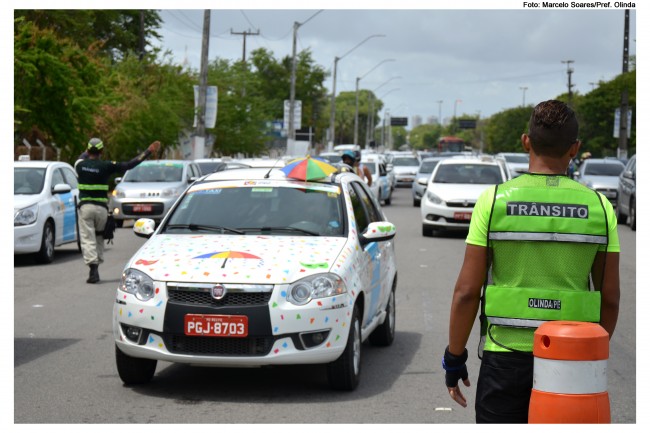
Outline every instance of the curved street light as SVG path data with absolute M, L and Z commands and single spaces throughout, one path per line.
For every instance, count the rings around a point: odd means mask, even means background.
M 355 112 L 354 135 L 354 144 L 357 145 L 358 143 L 358 128 L 359 106 L 358 108 L 359 103 L 358 98 L 359 100 L 359 81 L 376 69 L 381 65 L 387 62 L 394 61 L 396 59 L 385 59 L 376 65 L 366 73 L 360 77 L 356 77 L 355 101 Z
M 381 84 L 372 91 L 371 94 L 369 115 L 367 119 L 366 142 L 365 147 L 368 148 L 370 142 L 371 132 L 374 132 L 375 124 L 374 106 L 375 100 L 375 92 L 389 82 L 395 79 L 401 79 L 401 76 L 393 76 L 383 83 Z M 372 137 L 374 138 L 374 133 L 372 133 Z
M 292 66 L 290 88 L 289 116 L 288 123 L 288 143 L 295 141 L 294 116 L 295 94 L 296 68 L 296 46 L 297 32 L 300 26 L 305 24 L 324 10 L 319 10 L 302 23 L 298 22 L 294 22 L 293 31 L 292 58 Z
M 335 100 L 336 90 L 337 68 L 338 61 L 339 61 L 370 39 L 376 37 L 384 37 L 387 35 L 379 34 L 375 34 L 369 36 L 355 46 L 339 57 L 335 57 L 334 62 L 333 74 L 332 87 L 331 104 L 330 121 L 330 141 L 328 150 L 332 151 L 331 147 L 334 142 L 335 136 Z

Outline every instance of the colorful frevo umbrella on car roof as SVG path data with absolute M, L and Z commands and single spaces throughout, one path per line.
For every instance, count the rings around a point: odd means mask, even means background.
M 306 181 L 320 179 L 324 178 L 337 171 L 337 168 L 331 165 L 327 162 L 318 158 L 307 156 L 307 157 L 296 159 L 290 162 L 285 166 L 281 170 L 286 174 L 287 178 Z

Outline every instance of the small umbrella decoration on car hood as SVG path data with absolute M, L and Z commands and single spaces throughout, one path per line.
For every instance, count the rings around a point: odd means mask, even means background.
M 196 258 L 223 258 L 224 260 L 221 268 L 224 268 L 226 263 L 228 259 L 236 258 L 251 259 L 257 259 L 261 260 L 260 257 L 253 254 L 248 253 L 239 251 L 223 251 L 221 252 L 217 252 L 205 254 L 195 257 Z
M 310 156 L 293 160 L 281 169 L 288 178 L 305 181 L 320 179 L 324 178 L 337 171 L 337 168 L 331 165 L 325 161 L 318 158 L 313 158 Z

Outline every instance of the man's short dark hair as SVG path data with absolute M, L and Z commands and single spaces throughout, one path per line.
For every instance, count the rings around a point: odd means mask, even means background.
M 532 147 L 535 153 L 539 155 L 558 157 L 564 155 L 577 140 L 578 136 L 578 124 L 576 116 L 573 110 L 566 103 L 556 100 L 550 100 L 539 103 L 535 108 L 529 120 L 528 133 Z

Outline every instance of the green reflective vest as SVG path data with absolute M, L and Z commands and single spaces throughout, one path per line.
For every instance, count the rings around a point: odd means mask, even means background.
M 495 351 L 532 351 L 533 331 L 546 320 L 562 320 L 600 322 L 600 292 L 590 290 L 589 276 L 599 245 L 608 245 L 608 227 L 605 207 L 599 194 L 563 176 L 532 175 L 526 174 L 496 187 L 493 205 L 488 225 L 488 246 L 491 252 L 492 282 L 486 285 L 482 316 L 482 333 L 486 334 L 484 350 Z

